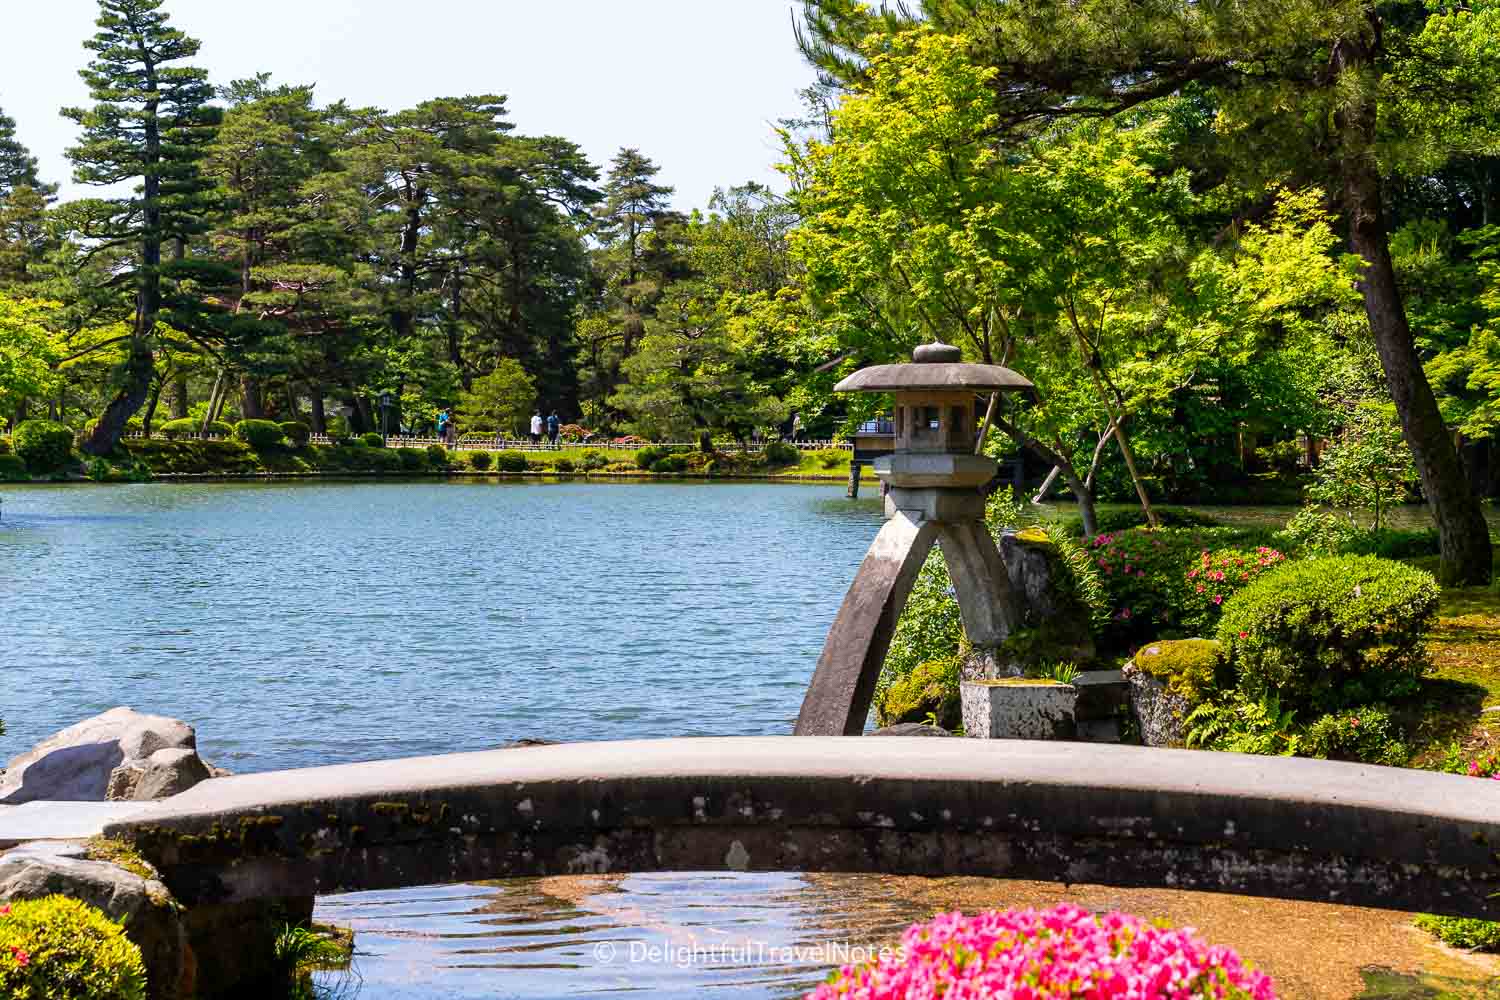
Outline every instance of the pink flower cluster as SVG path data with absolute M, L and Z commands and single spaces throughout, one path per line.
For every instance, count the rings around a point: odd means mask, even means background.
M 1259 547 L 1252 554 L 1230 550 L 1215 554 L 1206 550 L 1201 553 L 1197 564 L 1187 571 L 1186 578 L 1194 594 L 1198 595 L 1218 606 L 1238 588 L 1245 585 L 1265 571 L 1285 561 L 1285 554 L 1267 547 Z
M 1052 909 L 991 911 L 968 918 L 959 913 L 944 914 L 906 930 L 900 954 L 867 966 L 848 967 L 808 996 L 808 1000 L 1065 1000 L 1276 1000 L 1270 978 L 1245 966 L 1233 950 L 1204 944 L 1189 930 L 1164 930 L 1140 918 L 1118 912 L 1096 915 L 1070 903 Z
M 12 958 L 17 967 L 24 968 L 30 964 L 30 956 L 28 952 L 18 946 L 12 945 L 8 946 Z M 12 912 L 10 905 L 4 905 L 0 907 L 0 916 L 8 916 Z
M 1491 755 L 1468 761 L 1466 769 L 1469 776 L 1487 778 L 1500 780 L 1500 755 Z

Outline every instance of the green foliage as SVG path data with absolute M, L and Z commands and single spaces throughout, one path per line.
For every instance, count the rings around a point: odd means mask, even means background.
M 820 468 L 826 471 L 835 469 L 848 462 L 851 453 L 842 449 L 832 448 L 830 449 L 823 449 L 810 453 L 809 458 Z
M 1205 639 L 1160 640 L 1145 646 L 1136 653 L 1133 660 L 1136 667 L 1165 684 L 1169 690 L 1183 697 L 1192 705 L 1200 704 L 1218 690 L 1221 670 L 1226 664 L 1224 649 L 1219 641 Z
M 308 446 L 311 434 L 311 428 L 306 424 L 299 421 L 286 421 L 279 425 L 284 436 L 291 446 L 299 449 Z
M 1500 952 L 1500 922 L 1479 919 L 1442 916 L 1427 914 L 1418 914 L 1413 920 L 1417 927 L 1434 935 L 1447 945 L 1468 951 Z
M 1408 747 L 1399 739 L 1400 729 L 1390 709 L 1382 705 L 1362 705 L 1326 714 L 1309 724 L 1301 734 L 1298 752 L 1303 756 L 1364 762 L 1390 766 L 1404 766 L 1410 754 Z
M 30 480 L 31 476 L 24 461 L 20 456 L 9 454 L 0 454 L 0 481 L 17 482 L 22 482 Z
M 360 443 L 365 447 L 372 448 L 385 448 L 385 439 L 381 434 L 373 432 L 368 432 L 361 435 L 359 439 Z
M 938 725 L 951 731 L 957 729 L 961 723 L 959 687 L 961 678 L 961 660 L 955 657 L 918 663 L 911 672 L 894 681 L 882 691 L 875 705 L 877 721 L 882 727 L 911 722 L 920 723 L 932 716 Z
M 1309 498 L 1342 510 L 1370 509 L 1373 513 L 1374 527 L 1379 530 L 1384 511 L 1404 500 L 1417 478 L 1411 455 L 1393 413 L 1388 413 L 1385 405 L 1369 402 L 1360 404 L 1351 414 L 1342 437 L 1326 450 L 1314 472 L 1315 482 L 1307 491 Z
M 1108 618 L 1102 630 L 1104 638 L 1113 645 L 1124 647 L 1165 632 L 1181 631 L 1186 588 L 1185 572 L 1189 562 L 1199 553 L 1201 536 L 1189 530 L 1173 529 L 1133 529 L 1096 535 L 1089 543 L 1088 550 L 1108 599 Z
M 212 436 L 227 438 L 233 437 L 235 430 L 233 426 L 221 421 L 210 422 L 205 430 L 201 420 L 196 418 L 186 418 L 166 422 L 157 429 L 165 437 L 171 440 L 199 435 L 202 431 Z
M 1081 671 L 1077 664 L 1071 661 L 1062 661 L 1043 664 L 1034 669 L 1030 675 L 1037 679 L 1051 680 L 1061 684 L 1072 685 L 1077 679 Z
M 797 448 L 789 443 L 778 441 L 773 441 L 766 444 L 764 454 L 767 464 L 772 467 L 777 467 L 800 464 L 801 454 Z
M 877 701 L 892 684 L 909 675 L 922 663 L 947 660 L 957 656 L 963 636 L 961 616 L 940 550 L 935 547 L 921 569 L 895 630 L 877 686 Z
M 427 455 L 423 450 L 412 448 L 398 448 L 397 453 L 403 469 L 407 471 L 419 471 L 425 468 L 427 464 Z
M 535 381 L 514 358 L 502 358 L 492 372 L 475 379 L 470 390 L 460 395 L 459 412 L 470 421 L 484 420 L 493 425 L 514 430 L 524 421 L 537 396 Z
M 72 430 L 62 424 L 45 420 L 29 420 L 20 424 L 13 433 L 12 442 L 16 454 L 25 461 L 27 467 L 34 475 L 45 475 L 61 470 L 68 462 L 71 456 L 74 437 Z
M 434 469 L 442 469 L 446 467 L 448 463 L 448 453 L 443 446 L 434 444 L 426 447 L 425 451 L 428 465 Z
M 495 465 L 498 471 L 510 473 L 525 472 L 528 468 L 528 459 L 524 453 L 517 451 L 502 451 L 495 455 Z
M 584 453 L 581 460 L 582 468 L 586 471 L 599 471 L 611 464 L 610 458 L 603 452 L 596 450 L 592 450 Z
M 650 465 L 649 471 L 661 474 L 678 474 L 688 470 L 688 457 L 681 453 L 669 453 L 659 458 Z
M 257 455 L 244 442 L 237 440 L 209 441 L 201 440 L 152 440 L 126 440 L 124 447 L 157 474 L 238 474 L 258 471 Z
M 127 939 L 122 927 L 85 903 L 62 896 L 50 896 L 42 899 L 11 902 L 7 912 L 0 912 L 0 995 L 35 1000 L 145 1000 L 145 968 L 139 948 Z
M 565 457 L 561 457 L 556 460 L 553 467 L 557 472 L 565 474 L 570 474 L 574 472 L 576 467 L 572 459 Z
M 1065 601 L 1085 610 L 1092 630 L 1100 630 L 1110 619 L 1111 599 L 1090 550 L 1073 538 L 1060 526 L 1055 523 L 1041 526 L 1043 539 L 1050 545 L 1049 557 L 1058 571 L 1054 575 L 1059 596 Z M 993 528 L 996 521 L 996 512 L 991 510 L 989 522 Z
M 1302 509 L 1292 516 L 1278 534 L 1287 546 L 1306 556 L 1327 556 L 1345 553 L 1352 542 L 1361 533 L 1358 525 L 1350 518 L 1316 507 L 1309 506 Z
M 1436 616 L 1440 589 L 1430 574 L 1393 561 L 1363 556 L 1340 556 L 1288 563 L 1260 578 L 1225 603 L 1218 631 L 1237 673 L 1239 687 L 1251 697 L 1273 693 L 1294 709 L 1336 710 L 1342 706 L 1410 694 L 1427 667 L 1424 639 Z
M 279 447 L 287 438 L 280 424 L 267 420 L 252 419 L 241 421 L 235 425 L 234 432 L 235 437 L 245 442 L 258 451 Z
M 1221 700 L 1204 701 L 1192 710 L 1184 720 L 1185 742 L 1188 747 L 1254 754 L 1290 756 L 1297 754 L 1300 738 L 1295 728 L 1296 710 L 1283 708 L 1276 692 L 1266 692 L 1258 698 L 1250 698 L 1237 691 Z
M 670 454 L 672 450 L 664 446 L 650 445 L 637 451 L 634 458 L 634 462 L 639 469 L 649 471 L 655 463 Z
M 491 453 L 484 451 L 473 452 L 468 455 L 468 460 L 471 467 L 479 471 L 484 471 L 490 468 L 493 460 Z
M 0 407 L 8 411 L 23 399 L 50 397 L 63 381 L 53 364 L 64 356 L 60 346 L 47 327 L 56 310 L 47 304 L 0 293 Z M 0 250 L 4 246 L 3 232 L 0 232 Z

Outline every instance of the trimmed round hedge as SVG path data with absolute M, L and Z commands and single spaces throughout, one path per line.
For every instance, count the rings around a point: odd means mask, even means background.
M 528 469 L 528 460 L 523 452 L 515 451 L 501 451 L 494 456 L 495 467 L 501 472 L 516 473 L 523 472 Z
M 146 983 L 141 950 L 126 938 L 122 927 L 83 902 L 59 895 L 36 900 L 19 901 L 0 908 L 0 996 L 46 998 L 50 1000 L 144 1000 Z
M 286 437 L 281 425 L 273 421 L 257 419 L 246 419 L 236 424 L 234 432 L 235 436 L 257 450 L 271 449 L 280 446 Z
M 168 439 L 195 436 L 203 431 L 202 421 L 197 418 L 184 418 L 170 421 L 160 426 L 159 432 Z M 234 426 L 221 421 L 213 421 L 208 424 L 206 434 L 225 438 L 234 436 Z
M 306 424 L 299 421 L 287 421 L 279 425 L 282 432 L 288 441 L 296 448 L 303 448 L 310 442 L 311 428 Z
M 1337 705 L 1410 693 L 1427 666 L 1424 640 L 1436 617 L 1441 590 L 1431 574 L 1395 561 L 1369 556 L 1339 556 L 1288 563 L 1266 574 L 1226 601 L 1217 632 L 1237 673 L 1240 688 L 1252 696 L 1275 691 L 1285 707 Z
M 71 455 L 74 438 L 72 430 L 63 424 L 52 421 L 39 419 L 25 421 L 16 428 L 12 438 L 12 444 L 16 453 L 26 464 L 28 470 L 35 474 L 46 474 L 58 471 L 66 465 Z
M 368 432 L 361 435 L 359 439 L 364 446 L 372 448 L 381 448 L 385 447 L 385 439 L 379 433 L 373 432 Z

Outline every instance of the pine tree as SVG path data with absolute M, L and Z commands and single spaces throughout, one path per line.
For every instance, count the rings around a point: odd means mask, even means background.
M 15 136 L 15 121 L 0 111 L 0 198 L 6 197 L 17 188 L 27 187 L 50 195 L 56 188 L 46 188 L 41 182 L 37 173 L 37 159 Z
M 138 253 L 133 279 L 135 301 L 126 363 L 117 389 L 82 448 L 101 456 L 115 450 L 128 419 L 146 402 L 154 372 L 153 335 L 165 308 L 191 311 L 189 302 L 164 302 L 163 246 L 172 241 L 187 241 L 206 230 L 211 184 L 200 172 L 199 163 L 213 137 L 218 113 L 209 103 L 213 95 L 206 70 L 178 64 L 197 55 L 200 43 L 170 26 L 160 0 L 99 0 L 98 32 L 83 44 L 96 55 L 81 73 L 96 104 L 90 108 L 67 108 L 62 113 L 84 129 L 79 145 L 69 150 L 77 182 L 104 186 L 134 181 L 138 186 L 132 196 L 92 201 L 87 234 L 97 252 L 128 246 Z
M 690 273 L 673 233 L 684 225 L 685 217 L 669 208 L 674 189 L 654 182 L 661 168 L 635 148 L 623 148 L 611 162 L 604 189 L 604 200 L 597 210 L 596 235 L 603 247 L 595 262 L 604 286 L 604 309 L 609 318 L 606 336 L 612 343 L 601 386 L 607 393 L 620 383 L 623 363 L 634 353 L 660 297 L 669 283 Z M 603 352 L 601 344 L 595 343 L 595 353 Z

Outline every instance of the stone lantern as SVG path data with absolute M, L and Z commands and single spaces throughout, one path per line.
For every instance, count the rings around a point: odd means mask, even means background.
M 936 343 L 916 348 L 912 363 L 868 367 L 839 382 L 835 391 L 888 393 L 894 398 L 894 452 L 874 462 L 875 473 L 887 485 L 886 522 L 863 561 L 830 632 L 794 728 L 797 735 L 857 735 L 862 733 L 878 677 L 898 620 L 916 578 L 933 544 L 941 545 L 969 641 L 978 648 L 998 646 L 1020 620 L 1004 564 L 984 521 L 985 499 L 979 489 L 997 474 L 997 462 L 976 452 L 975 395 L 1034 389 L 1030 381 L 1001 366 L 962 363 L 959 348 Z

